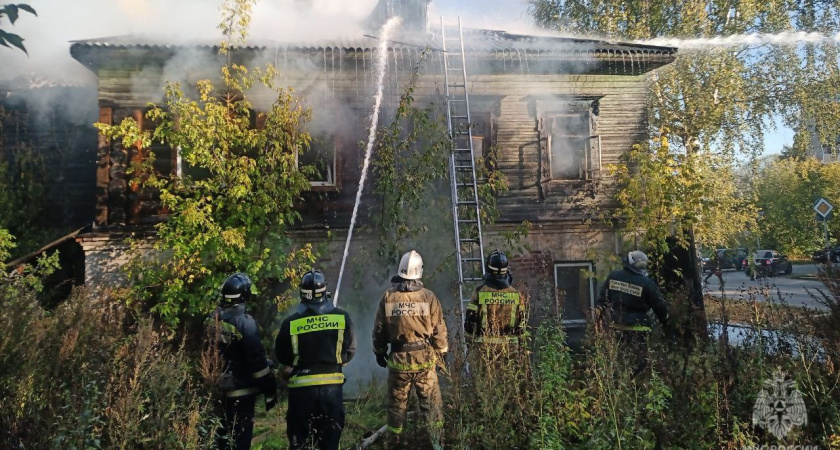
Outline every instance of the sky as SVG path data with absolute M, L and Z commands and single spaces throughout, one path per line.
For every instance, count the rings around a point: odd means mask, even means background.
M 96 82 L 94 75 L 69 56 L 69 41 L 126 34 L 164 35 L 173 39 L 220 38 L 220 32 L 216 28 L 220 16 L 218 10 L 222 0 L 24 0 L 38 11 L 38 18 L 23 12 L 13 27 L 5 19 L 0 25 L 4 30 L 22 35 L 30 56 L 0 47 L 0 84 L 22 74 L 34 74 L 36 78 L 59 79 L 66 84 L 92 84 Z M 291 37 L 332 37 L 358 35 L 358 24 L 373 8 L 378 0 L 260 0 L 255 8 L 250 32 L 252 37 L 263 39 L 287 39 Z M 460 17 L 465 27 L 496 29 L 517 33 L 536 33 L 529 20 L 525 0 L 436 0 L 431 3 L 430 21 L 437 23 L 442 15 L 447 23 L 453 23 Z M 778 130 L 767 133 L 765 154 L 778 153 L 783 146 L 792 143 L 793 132 L 779 124 Z

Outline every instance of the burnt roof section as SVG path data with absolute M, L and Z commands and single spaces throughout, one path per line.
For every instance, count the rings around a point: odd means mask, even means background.
M 570 37 L 543 36 L 514 34 L 498 30 L 465 29 L 463 33 L 465 50 L 471 57 L 483 58 L 505 58 L 512 54 L 554 60 L 571 60 L 583 58 L 593 58 L 605 63 L 613 61 L 622 63 L 628 60 L 644 64 L 644 72 L 669 63 L 675 59 L 678 48 Z M 185 42 L 163 36 L 124 35 L 72 41 L 71 55 L 93 70 L 103 61 L 92 54 L 98 50 L 131 53 L 140 52 L 149 55 L 156 53 L 173 54 L 183 48 L 197 48 L 213 51 L 218 50 L 218 44 L 198 41 Z M 306 52 L 310 51 L 341 50 L 352 52 L 363 52 L 375 50 L 379 43 L 378 37 L 366 35 L 360 37 L 331 39 L 308 42 L 264 42 L 256 41 L 238 49 L 256 52 L 281 50 Z M 389 49 L 397 51 L 422 49 L 428 46 L 435 50 L 440 50 L 440 35 L 422 33 L 398 36 L 388 41 Z M 177 45 L 171 42 L 181 41 Z
M 677 48 L 630 43 L 612 42 L 602 40 L 581 38 L 514 34 L 499 30 L 468 30 L 464 30 L 465 49 L 469 52 L 491 52 L 516 50 L 534 53 L 617 53 L 647 55 L 676 55 Z M 87 47 L 124 48 L 138 47 L 145 48 L 161 48 L 198 47 L 217 48 L 219 44 L 197 41 L 190 41 L 173 44 L 174 39 L 163 36 L 133 35 L 115 36 L 71 41 L 74 48 Z M 350 38 L 288 43 L 276 42 L 256 42 L 243 48 L 250 49 L 272 49 L 277 48 L 300 49 L 323 49 L 370 50 L 376 48 L 379 41 L 375 36 L 363 36 L 356 38 Z M 410 48 L 439 47 L 440 36 L 429 35 L 425 38 L 414 36 L 398 36 L 388 43 L 390 49 Z

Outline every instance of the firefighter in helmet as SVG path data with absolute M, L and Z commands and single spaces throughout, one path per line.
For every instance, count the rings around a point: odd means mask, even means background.
M 389 368 L 386 399 L 387 413 L 387 434 L 386 447 L 395 448 L 399 445 L 406 419 L 406 411 L 409 394 L 412 387 L 416 390 L 421 412 L 425 414 L 429 433 L 433 447 L 440 449 L 443 425 L 442 403 L 436 370 L 448 351 L 447 330 L 440 301 L 433 292 L 422 286 L 423 263 L 421 255 L 413 250 L 402 255 L 397 275 L 392 278 L 393 287 L 384 293 L 379 304 L 373 329 L 373 348 L 378 365 Z
M 252 283 L 249 277 L 242 273 L 235 273 L 226 279 L 221 288 L 221 303 L 208 320 L 214 327 L 213 332 L 225 365 L 220 381 L 220 387 L 223 394 L 223 429 L 219 439 L 219 449 L 249 449 L 253 432 L 255 405 L 259 393 L 265 395 L 265 407 L 267 411 L 275 406 L 277 385 L 261 341 L 259 328 L 254 318 L 245 312 L 245 305 L 250 300 Z
M 652 310 L 662 325 L 667 327 L 669 318 L 668 307 L 658 286 L 647 274 L 648 256 L 640 251 L 630 251 L 623 268 L 610 273 L 602 286 L 599 297 L 599 303 L 610 310 L 612 320 L 610 326 L 616 333 L 620 343 L 626 350 L 634 354 L 637 360 L 633 375 L 637 375 L 646 369 L 648 364 L 648 339 L 653 325 L 648 313 Z
M 345 421 L 345 410 L 343 404 L 343 386 L 345 379 L 341 369 L 354 357 L 356 344 L 352 323 L 348 313 L 334 306 L 327 291 L 327 282 L 322 272 L 312 269 L 303 276 L 299 286 L 301 302 L 296 311 L 282 322 L 275 346 L 278 362 L 287 367 L 284 373 L 287 377 L 288 397 L 287 434 L 291 449 L 316 448 L 322 450 L 337 450 Z
M 495 249 L 487 258 L 485 267 L 486 271 L 483 284 L 478 287 L 467 308 L 464 325 L 465 332 L 471 337 L 470 342 L 476 344 L 507 344 L 509 350 L 515 350 L 526 327 L 525 307 L 522 296 L 518 290 L 511 286 L 512 279 L 507 255 Z

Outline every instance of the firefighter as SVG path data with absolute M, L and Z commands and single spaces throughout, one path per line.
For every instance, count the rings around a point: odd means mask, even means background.
M 476 290 L 466 311 L 464 329 L 472 338 L 471 343 L 486 343 L 499 344 L 503 343 L 517 345 L 526 325 L 524 306 L 520 292 L 511 286 L 512 276 L 510 272 L 508 259 L 504 253 L 494 250 L 486 259 L 486 273 L 482 284 Z
M 411 387 L 415 389 L 421 411 L 425 416 L 433 448 L 441 448 L 443 421 L 441 398 L 436 369 L 442 362 L 448 350 L 447 331 L 440 302 L 433 292 L 423 287 L 422 281 L 423 263 L 421 255 L 413 250 L 402 255 L 397 275 L 392 278 L 393 287 L 384 293 L 379 304 L 373 329 L 373 348 L 378 365 L 389 369 L 386 401 L 387 411 L 387 432 L 386 447 L 393 449 L 399 445 L 406 420 L 406 409 Z
M 635 355 L 636 363 L 634 370 L 634 376 L 645 370 L 648 364 L 648 338 L 652 328 L 651 320 L 648 313 L 651 309 L 663 326 L 668 326 L 668 307 L 657 284 L 647 275 L 648 256 L 640 251 L 630 251 L 624 267 L 609 274 L 600 291 L 599 303 L 609 308 L 612 320 L 611 327 L 617 334 L 620 344 L 628 351 Z
M 242 273 L 235 273 L 226 279 L 221 288 L 221 300 L 219 306 L 209 318 L 215 326 L 215 334 L 225 366 L 219 383 L 223 396 L 222 402 L 224 411 L 223 426 L 218 443 L 220 449 L 249 449 L 253 432 L 255 406 L 258 394 L 262 393 L 265 397 L 265 411 L 271 410 L 276 404 L 276 380 L 261 342 L 259 328 L 253 317 L 245 313 L 245 305 L 250 300 L 252 283 L 248 276 Z
M 327 291 L 327 285 L 323 272 L 313 269 L 304 275 L 299 286 L 301 302 L 296 311 L 282 322 L 275 345 L 278 362 L 286 367 L 284 373 L 288 390 L 287 435 L 292 449 L 315 448 L 323 450 L 337 450 L 345 421 L 345 411 L 343 403 L 343 386 L 345 379 L 341 369 L 354 357 L 356 344 L 351 319 L 347 312 L 334 306 Z

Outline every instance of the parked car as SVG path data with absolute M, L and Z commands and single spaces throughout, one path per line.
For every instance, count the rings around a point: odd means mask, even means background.
M 740 271 L 744 266 L 747 255 L 746 249 L 741 248 L 729 249 L 721 248 L 715 250 L 720 261 L 720 269 L 734 269 Z M 704 272 L 708 272 L 712 270 L 713 262 L 711 257 L 702 258 L 703 265 L 702 266 Z
M 812 258 L 815 262 L 822 263 L 831 262 L 840 263 L 840 243 L 835 243 L 834 245 L 824 248 L 812 253 Z
M 774 250 L 760 250 L 753 254 L 755 269 L 754 273 L 748 265 L 745 271 L 753 280 L 757 277 L 775 276 L 781 274 L 788 274 L 792 273 L 792 263 L 787 257 Z

